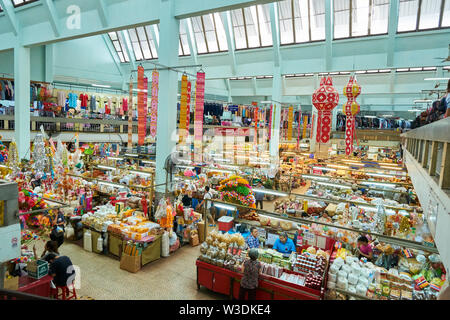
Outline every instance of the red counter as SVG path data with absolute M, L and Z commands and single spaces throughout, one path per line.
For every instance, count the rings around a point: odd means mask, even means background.
M 260 275 L 259 279 L 259 283 L 256 295 L 256 300 L 319 300 L 323 297 L 324 289 L 317 290 L 297 285 L 272 277 L 264 275 Z M 242 274 L 201 261 L 197 259 L 197 287 L 203 286 L 215 292 L 227 295 L 232 299 L 238 299 L 239 295 L 239 291 Z
M 36 295 L 44 297 L 50 297 L 51 287 L 51 282 L 53 278 L 48 275 L 40 279 L 34 279 L 28 276 L 23 276 L 19 278 L 19 286 L 18 291 L 22 292 Z

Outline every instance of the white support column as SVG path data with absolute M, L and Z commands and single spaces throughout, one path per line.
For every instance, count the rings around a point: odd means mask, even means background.
M 30 78 L 30 49 L 17 44 L 14 50 L 14 70 L 15 88 L 14 92 L 15 110 L 15 139 L 17 144 L 19 159 L 30 159 Z
M 333 66 L 332 65 L 332 56 L 333 58 L 332 47 L 334 34 L 333 11 L 333 5 L 332 0 L 325 0 L 325 38 L 326 36 L 325 43 L 325 71 L 331 71 Z
M 280 132 L 281 111 L 282 105 L 281 106 L 282 94 L 282 89 L 281 84 L 282 86 L 281 67 L 274 67 L 273 79 L 272 98 L 272 103 L 274 106 L 275 111 L 272 116 L 272 123 L 273 121 L 272 127 L 271 138 L 269 144 L 270 156 L 274 159 L 278 159 L 279 150 Z
M 178 80 L 178 74 L 171 70 L 164 69 L 159 71 L 159 95 L 156 144 L 156 184 L 161 184 L 166 182 L 166 172 L 164 169 L 166 159 L 176 149 L 177 102 Z M 175 0 L 160 0 L 160 34 L 163 35 L 159 44 L 159 63 L 165 66 L 173 67 L 178 65 L 179 33 L 179 20 L 174 17 L 174 12 Z M 165 188 L 161 187 L 156 190 L 163 193 Z
M 395 39 L 397 32 L 399 12 L 399 1 L 389 1 L 389 12 L 388 35 L 388 40 L 386 50 L 387 55 L 386 58 L 386 62 L 387 67 L 392 67 L 394 64 L 395 41 Z
M 54 81 L 54 63 L 53 65 L 54 57 L 54 44 L 47 44 L 49 45 L 45 45 L 45 81 L 50 83 Z

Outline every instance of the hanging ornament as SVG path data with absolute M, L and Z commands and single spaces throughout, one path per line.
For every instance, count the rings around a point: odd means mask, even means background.
M 134 78 L 130 77 L 129 92 L 129 97 L 128 116 L 128 142 L 127 146 L 130 152 L 132 150 L 133 142 L 132 144 L 133 126 L 132 118 L 133 116 L 133 79 Z
M 287 139 L 289 143 L 292 139 L 293 133 L 293 124 L 294 118 L 293 120 L 294 115 L 293 106 L 290 106 L 288 110 L 287 123 L 288 121 L 287 132 Z
M 151 137 L 155 138 L 156 136 L 157 128 L 157 124 L 158 102 L 159 80 L 159 72 L 155 69 L 152 73 L 152 85 L 151 98 L 150 117 L 151 121 L 150 122 L 150 133 Z
M 32 158 L 33 162 L 32 166 L 34 173 L 36 179 L 39 179 L 44 176 L 46 168 L 47 168 L 48 164 L 48 158 L 47 158 L 45 145 L 44 136 L 40 133 L 38 134 L 37 134 L 34 142 L 34 146 L 32 154 Z
M 198 72 L 197 75 L 196 90 L 196 94 L 194 124 L 194 162 L 202 162 L 203 137 L 203 124 L 204 104 L 205 82 L 205 72 Z
M 353 141 L 355 137 L 355 115 L 360 112 L 360 107 L 356 100 L 357 96 L 359 96 L 361 92 L 361 86 L 357 82 L 355 77 L 351 76 L 349 82 L 344 88 L 344 94 L 348 99 L 347 103 L 343 107 L 343 111 L 346 116 L 346 128 L 345 133 L 346 151 L 346 155 L 350 155 L 353 151 Z
M 186 140 L 188 133 L 186 130 L 187 120 L 187 111 L 188 89 L 188 80 L 187 75 L 183 74 L 181 80 L 181 93 L 180 104 L 179 137 L 179 144 L 182 145 Z M 189 128 L 188 126 L 187 129 Z
M 7 164 L 9 168 L 11 168 L 13 177 L 17 176 L 20 170 L 19 165 L 20 161 L 19 160 L 17 145 L 14 139 L 13 139 L 10 144 L 7 159 Z
M 145 141 L 146 131 L 145 133 L 146 127 L 146 119 L 147 113 L 145 110 L 145 100 L 147 95 L 144 91 L 145 87 L 144 83 L 146 78 L 145 79 L 144 69 L 141 65 L 138 68 L 138 80 L 137 78 L 138 94 L 137 106 L 138 116 L 138 145 L 140 146 L 144 145 Z
M 316 143 L 327 143 L 330 138 L 331 127 L 332 117 L 332 110 L 338 105 L 339 99 L 339 95 L 337 91 L 333 86 L 332 79 L 331 77 L 323 77 L 320 82 L 320 86 L 314 93 L 312 97 L 312 102 L 318 111 L 317 122 L 317 126 Z

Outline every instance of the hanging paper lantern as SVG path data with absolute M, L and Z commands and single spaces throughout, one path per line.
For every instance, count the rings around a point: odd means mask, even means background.
M 320 86 L 314 93 L 312 97 L 312 102 L 318 111 L 317 125 L 317 129 L 316 142 L 321 143 L 327 143 L 330 138 L 332 115 L 332 111 L 337 105 L 339 101 L 339 95 L 337 91 L 333 86 L 331 77 L 323 77 L 321 80 Z
M 344 88 L 344 94 L 348 99 L 347 103 L 343 107 L 343 111 L 346 116 L 346 128 L 345 133 L 346 151 L 346 155 L 350 155 L 353 151 L 353 141 L 355 137 L 355 116 L 360 110 L 360 106 L 356 101 L 356 97 L 360 95 L 361 91 L 361 87 L 357 82 L 355 77 L 351 76 L 348 83 Z

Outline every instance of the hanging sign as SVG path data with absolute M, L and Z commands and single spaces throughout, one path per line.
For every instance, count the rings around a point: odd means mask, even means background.
M 205 72 L 197 72 L 196 93 L 195 109 L 194 130 L 194 162 L 202 162 L 203 132 L 203 124 L 204 102 L 205 80 Z
M 301 122 L 301 113 L 302 115 L 301 109 L 301 105 L 299 105 L 299 111 L 298 120 L 297 137 L 297 149 L 299 148 L 300 140 L 301 124 L 300 126 Z
M 183 144 L 186 139 L 187 133 L 186 135 L 187 113 L 187 98 L 188 84 L 187 75 L 182 74 L 181 85 L 181 89 L 180 110 L 179 131 L 179 144 Z
M 129 97 L 128 116 L 128 149 L 131 151 L 133 145 L 132 142 L 133 124 L 132 120 L 133 112 L 132 114 L 133 102 L 133 80 L 134 79 L 130 78 L 129 93 Z
M 287 140 L 290 141 L 292 140 L 293 132 L 293 124 L 294 118 L 293 120 L 294 115 L 293 110 L 293 106 L 290 106 L 288 110 L 288 118 L 287 116 L 288 121 L 287 136 Z
M 144 69 L 141 65 L 138 68 L 138 80 L 137 84 L 138 88 L 138 99 L 137 103 L 138 119 L 138 145 L 140 146 L 144 145 L 145 139 L 145 129 L 146 115 L 144 101 L 145 97 L 144 88 Z
M 152 86 L 151 97 L 150 118 L 150 133 L 151 137 L 155 138 L 156 137 L 157 127 L 157 122 L 158 102 L 159 80 L 159 73 L 156 69 L 152 73 Z

